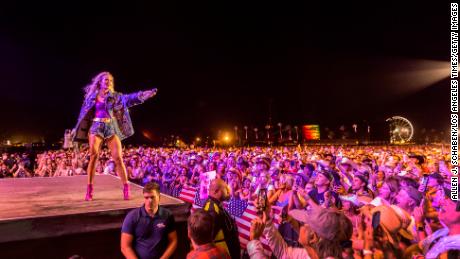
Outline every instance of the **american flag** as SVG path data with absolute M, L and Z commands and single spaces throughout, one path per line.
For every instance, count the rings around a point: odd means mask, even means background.
M 199 196 L 199 188 L 191 186 L 183 186 L 179 194 L 178 198 L 182 200 L 191 204 L 192 204 L 191 213 L 193 213 L 196 209 L 201 208 L 203 207 L 206 200 L 201 200 Z
M 179 194 L 178 198 L 186 202 L 193 204 L 195 199 L 195 198 L 198 188 L 191 186 L 183 186 Z
M 229 213 L 234 216 L 238 228 L 240 244 L 242 249 L 246 249 L 247 244 L 249 241 L 251 221 L 258 216 L 256 207 L 252 205 L 244 204 L 239 202 L 235 204 L 229 203 L 228 208 Z M 281 215 L 282 207 L 272 206 L 272 212 L 273 222 L 277 228 L 281 220 Z M 264 253 L 268 256 L 271 256 L 272 253 L 267 240 L 263 237 L 259 240 L 261 241 L 264 249 Z M 238 214 L 243 206 L 245 206 L 241 214 Z
M 194 202 L 193 204 L 200 207 L 203 207 L 207 199 L 201 199 L 200 196 L 199 190 L 197 190 L 195 195 Z
M 247 201 L 235 198 L 231 198 L 228 203 L 224 203 L 224 206 L 227 211 L 232 215 L 236 217 L 241 217 L 246 209 L 248 205 Z
M 181 187 L 177 188 L 174 187 L 176 186 L 172 186 L 170 190 L 171 196 L 175 197 L 179 197 L 180 194 L 182 189 Z

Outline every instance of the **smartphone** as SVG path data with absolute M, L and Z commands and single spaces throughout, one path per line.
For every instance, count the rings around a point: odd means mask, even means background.
M 268 204 L 267 205 L 268 201 L 267 194 L 267 190 L 266 188 L 262 188 L 259 190 L 258 197 L 258 209 L 260 212 L 265 211 L 266 208 Z
M 372 226 L 375 231 L 379 226 L 380 224 L 380 217 L 381 213 L 382 212 L 379 211 L 375 212 L 372 216 Z
M 427 191 L 427 187 L 429 176 L 425 174 L 424 174 L 422 178 L 421 177 L 420 187 L 419 185 L 419 190 L 420 192 L 425 193 Z

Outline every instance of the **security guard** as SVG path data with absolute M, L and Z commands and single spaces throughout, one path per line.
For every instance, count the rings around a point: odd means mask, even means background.
M 221 179 L 216 179 L 211 182 L 209 189 L 208 199 L 205 203 L 203 209 L 208 212 L 213 217 L 215 225 L 213 231 L 214 241 L 215 245 L 220 247 L 227 251 L 230 254 L 231 258 L 241 258 L 241 250 L 239 241 L 237 225 L 231 216 L 222 206 L 223 201 L 229 200 L 230 196 L 229 186 Z

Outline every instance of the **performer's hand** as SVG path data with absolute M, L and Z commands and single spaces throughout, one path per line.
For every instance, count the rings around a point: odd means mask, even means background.
M 143 92 L 142 94 L 142 98 L 145 100 L 150 98 L 156 95 L 158 90 L 157 88 L 153 88 L 155 89 L 148 90 Z

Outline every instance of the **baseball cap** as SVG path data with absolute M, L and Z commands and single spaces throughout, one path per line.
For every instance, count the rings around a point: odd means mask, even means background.
M 303 223 L 308 224 L 311 229 L 321 238 L 328 240 L 338 240 L 339 242 L 348 240 L 352 237 L 353 227 L 351 221 L 342 213 L 336 210 L 323 208 L 318 206 L 319 207 L 315 207 L 308 211 L 295 209 L 288 212 L 289 215 L 296 220 Z
M 409 240 L 413 240 L 415 238 L 414 237 L 411 231 L 408 230 L 409 226 L 411 223 L 411 215 L 409 215 L 406 211 L 399 207 L 395 205 L 390 205 L 390 206 L 397 214 L 401 221 L 401 228 L 399 232 L 398 233 L 405 238 Z
M 389 241 L 392 245 L 396 247 L 398 246 L 399 238 L 398 234 L 406 238 L 406 239 L 413 240 L 413 235 L 407 229 L 411 223 L 411 219 L 409 215 L 396 206 L 390 206 L 383 205 L 375 207 L 370 211 L 373 216 L 376 212 L 380 212 L 380 225 L 387 236 Z
M 269 158 L 264 156 L 259 156 L 258 158 L 257 156 L 256 163 L 262 163 L 266 165 L 268 169 L 269 167 L 270 169 L 270 162 L 271 162 Z
M 325 170 L 321 170 L 317 172 L 322 175 L 328 179 L 332 182 L 334 178 L 332 174 L 329 171 Z

